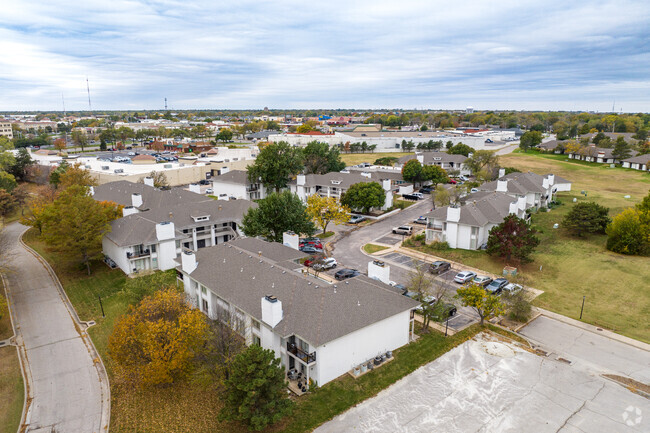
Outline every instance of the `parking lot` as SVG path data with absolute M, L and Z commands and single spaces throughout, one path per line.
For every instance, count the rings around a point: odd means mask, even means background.
M 561 361 L 541 356 L 514 343 L 501 341 L 490 334 L 481 334 L 417 370 L 375 396 L 331 420 L 314 431 L 321 433 L 360 432 L 533 432 L 650 432 L 650 401 L 618 384 Z

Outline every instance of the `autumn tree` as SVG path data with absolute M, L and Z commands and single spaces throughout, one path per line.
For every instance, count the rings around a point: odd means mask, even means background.
M 65 189 L 71 186 L 96 186 L 98 183 L 95 177 L 87 170 L 77 163 L 68 167 L 65 171 L 60 174 L 58 186 L 61 189 Z
M 247 168 L 249 180 L 254 183 L 259 182 L 263 184 L 267 189 L 273 189 L 277 192 L 286 187 L 290 177 L 295 175 L 301 172 L 304 166 L 304 161 L 301 149 L 296 147 L 291 146 L 285 142 L 279 142 L 277 143 L 272 143 L 262 149 L 258 155 L 254 163 Z
M 257 345 L 252 345 L 236 356 L 232 363 L 230 376 L 225 383 L 224 406 L 220 414 L 220 419 L 240 421 L 248 425 L 249 429 L 258 431 L 279 421 L 293 410 L 293 402 L 287 397 L 284 369 L 280 364 L 280 359 L 275 357 L 274 352 L 263 348 Z
M 53 144 L 54 148 L 60 152 L 62 152 L 66 147 L 67 146 L 66 141 L 64 138 L 59 138 L 55 140 L 54 140 Z
M 16 205 L 20 208 L 21 212 L 21 216 L 24 216 L 24 207 L 29 196 L 29 190 L 26 184 L 20 184 L 11 193 L 16 202 Z
M 584 202 L 575 204 L 565 216 L 563 220 L 564 227 L 571 233 L 580 237 L 586 234 L 600 233 L 604 234 L 607 226 L 611 220 L 608 216 L 609 209 L 594 202 Z
M 309 174 L 313 173 L 318 174 L 325 174 L 331 172 L 337 172 L 343 170 L 346 164 L 341 161 L 339 150 L 337 147 L 331 147 L 326 143 L 315 141 L 311 141 L 303 150 L 305 174 Z
M 57 195 L 57 191 L 52 186 L 47 185 L 41 186 L 28 202 L 28 210 L 27 215 L 23 215 L 21 219 L 21 223 L 28 226 L 38 229 L 40 235 L 42 232 L 42 228 L 48 212 L 51 208 L 50 206 L 54 201 Z
M 186 376 L 192 369 L 194 360 L 204 349 L 209 329 L 205 314 L 187 304 L 183 296 L 173 286 L 155 292 L 153 295 L 145 297 L 137 306 L 131 308 L 128 313 L 119 318 L 109 338 L 108 348 L 111 358 L 115 361 L 119 373 L 141 385 L 151 385 L 168 384 Z
M 360 182 L 350 186 L 346 192 L 342 196 L 340 200 L 342 204 L 353 210 L 360 210 L 365 214 L 369 213 L 372 208 L 380 208 L 385 205 L 386 194 L 381 185 L 377 182 Z
M 407 287 L 409 291 L 416 293 L 414 299 L 421 303 L 418 312 L 423 316 L 423 332 L 428 332 L 431 319 L 436 316 L 438 310 L 438 306 L 446 292 L 447 286 L 437 281 L 433 278 L 432 274 L 427 271 L 428 264 L 420 264 L 414 263 L 413 270 L 409 272 Z M 430 302 L 432 296 L 435 300 Z
M 284 191 L 280 193 L 272 193 L 263 199 L 259 200 L 256 207 L 252 207 L 247 211 L 242 220 L 242 229 L 246 236 L 254 237 L 261 236 L 272 242 L 282 242 L 283 233 L 289 231 L 300 234 L 312 235 L 315 231 L 315 227 L 307 211 L 305 206 L 298 196 L 288 191 Z
M 502 223 L 494 227 L 490 230 L 487 244 L 487 253 L 491 255 L 496 255 L 505 259 L 507 263 L 513 258 L 522 263 L 530 262 L 530 256 L 534 250 L 539 244 L 539 239 L 535 236 L 536 230 L 532 228 L 522 219 L 513 214 L 510 214 L 504 218 Z
M 316 224 L 319 227 L 323 230 L 323 234 L 326 233 L 328 224 L 333 221 L 336 225 L 342 224 L 348 221 L 350 217 L 350 211 L 346 206 L 342 205 L 333 197 L 323 197 L 318 194 L 314 194 L 308 197 L 306 210 L 308 214 Z
M 163 188 L 169 186 L 169 182 L 167 177 L 165 173 L 161 171 L 151 171 L 146 177 L 153 178 L 153 186 L 156 188 Z M 138 178 L 138 183 L 144 183 L 144 177 Z
M 520 149 L 526 151 L 531 148 L 535 147 L 542 142 L 542 133 L 538 131 L 528 131 L 521 136 L 519 145 Z
M 221 140 L 221 141 L 226 142 L 231 141 L 233 137 L 233 133 L 230 129 L 226 128 L 222 128 L 218 133 L 216 137 L 217 142 Z
M 606 230 L 608 236 L 607 243 L 607 249 L 621 254 L 636 255 L 650 255 L 650 194 L 648 194 L 641 203 L 637 204 L 634 208 L 629 208 L 614 217 Z
M 438 185 L 434 191 L 432 191 L 431 196 L 434 210 L 436 206 L 441 207 L 450 205 L 450 193 L 448 189 L 443 185 Z
M 498 155 L 494 151 L 486 150 L 478 150 L 471 155 L 464 163 L 478 179 L 485 181 L 489 181 L 494 179 L 495 175 L 498 171 L 499 163 Z
M 6 216 L 12 212 L 16 208 L 17 204 L 16 200 L 12 194 L 3 189 L 0 189 L 0 216 L 2 216 L 2 225 L 5 226 L 5 220 Z
M 90 266 L 90 261 L 101 257 L 103 236 L 110 231 L 110 221 L 121 217 L 121 208 L 113 202 L 98 202 L 88 195 L 88 187 L 73 185 L 65 189 L 44 211 L 41 229 L 43 238 L 47 244 L 65 256 L 78 259 L 86 268 L 89 275 L 91 271 Z
M 88 137 L 84 131 L 76 129 L 71 132 L 71 139 L 74 144 L 80 147 L 81 147 L 82 153 L 83 151 L 85 146 L 87 145 L 88 141 Z
M 476 311 L 480 318 L 480 325 L 484 325 L 484 320 L 499 316 L 503 314 L 505 309 L 498 296 L 490 293 L 481 286 L 476 284 L 471 284 L 470 286 L 458 288 L 456 297 L 461 301 L 463 306 L 467 306 L 472 308 Z
M 17 187 L 17 183 L 13 175 L 3 170 L 0 170 L 0 189 L 10 193 Z

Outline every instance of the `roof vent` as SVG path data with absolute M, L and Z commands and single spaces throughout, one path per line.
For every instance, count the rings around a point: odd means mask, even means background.
M 277 302 L 277 298 L 273 295 L 269 295 L 265 296 L 265 299 L 270 302 L 273 303 Z
M 226 259 L 224 257 L 223 262 L 224 263 L 226 263 Z
M 316 290 L 318 288 L 320 287 L 317 285 L 315 285 Z
M 283 274 L 285 274 L 287 272 L 283 270 L 282 273 Z
M 253 276 L 252 279 L 255 280 L 255 276 Z
M 240 268 L 240 273 L 243 273 L 243 267 Z
M 349 282 L 347 281 L 345 281 L 345 284 L 349 284 Z
M 360 306 L 361 305 L 359 300 L 357 303 L 357 306 Z

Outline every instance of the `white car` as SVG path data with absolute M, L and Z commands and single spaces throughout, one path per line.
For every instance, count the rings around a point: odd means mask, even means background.
M 476 278 L 476 273 L 469 271 L 464 271 L 457 274 L 454 279 L 454 282 L 462 284 L 472 280 L 475 276 Z
M 312 269 L 316 270 L 317 271 L 321 271 L 335 268 L 338 264 L 335 258 L 331 257 L 323 260 L 322 263 L 317 263 L 313 265 L 312 264 Z
M 518 284 L 512 283 L 508 284 L 502 288 L 502 293 L 509 292 L 507 293 L 513 294 L 517 293 L 523 289 L 523 286 Z
M 207 188 L 205 191 L 206 194 L 212 194 L 214 193 L 213 188 Z
M 422 304 L 426 303 L 430 305 L 434 305 L 437 300 L 435 296 L 429 295 L 425 295 L 421 301 L 421 305 L 415 308 L 417 312 L 422 313 L 423 311 L 423 306 Z

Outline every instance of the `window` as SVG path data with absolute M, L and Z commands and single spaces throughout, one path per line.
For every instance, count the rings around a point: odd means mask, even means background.
M 206 287 L 201 285 L 201 291 L 203 294 L 207 294 L 207 291 Z
M 204 239 L 199 239 L 201 240 L 197 240 L 197 248 L 204 248 L 206 245 L 206 240 Z
M 253 335 L 253 344 L 256 345 L 261 346 L 261 340 L 259 336 L 255 335 Z
M 202 302 L 202 311 L 207 314 L 209 312 L 208 301 L 205 299 L 203 299 Z
M 260 322 L 254 319 L 251 320 L 252 326 L 253 328 L 259 331 L 260 329 Z
M 156 246 L 157 245 L 153 244 L 148 247 L 149 248 L 151 253 L 156 253 Z

